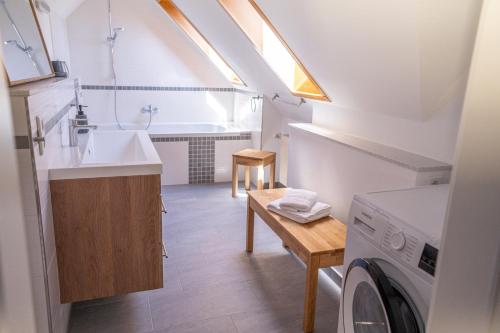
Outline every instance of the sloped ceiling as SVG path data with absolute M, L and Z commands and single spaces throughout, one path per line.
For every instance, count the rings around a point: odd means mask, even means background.
M 77 8 L 86 0 L 45 0 L 50 6 L 52 10 L 58 13 L 62 18 L 66 18 Z
M 313 1 L 293 0 L 256 0 L 291 48 L 332 100 L 332 105 L 341 108 L 385 113 L 404 118 L 424 120 L 459 93 L 467 74 L 481 3 L 475 0 L 408 1 L 324 0 Z M 272 72 L 243 34 L 216 1 L 174 0 L 178 5 L 210 41 L 226 58 L 249 85 L 271 96 L 275 92 L 290 99 L 294 99 L 283 84 Z
M 232 67 L 248 86 L 249 89 L 264 93 L 269 99 L 277 92 L 285 102 L 297 103 L 299 99 L 291 94 L 287 88 L 273 72 L 267 64 L 256 51 L 254 47 L 244 34 L 236 25 L 216 0 L 210 1 L 188 0 L 174 0 L 176 4 L 211 43 L 223 56 L 227 62 L 228 61 Z M 287 104 L 277 103 L 273 104 L 285 117 L 289 117 L 301 121 L 311 121 L 312 113 L 312 104 L 308 103 L 298 108 Z
M 424 120 L 442 108 L 462 88 L 468 71 L 481 4 L 478 0 L 442 0 L 437 2 L 430 0 L 396 1 L 388 0 L 374 1 L 358 0 L 344 1 L 340 0 L 320 1 L 282 0 L 256 0 L 310 71 L 325 88 L 336 105 L 342 108 L 381 112 L 408 118 Z

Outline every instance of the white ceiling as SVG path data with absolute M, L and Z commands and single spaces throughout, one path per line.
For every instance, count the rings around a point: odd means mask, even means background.
M 442 108 L 458 91 L 467 74 L 480 6 L 478 0 L 442 0 L 438 3 L 430 0 L 410 0 L 399 2 L 384 0 L 373 2 L 362 0 L 345 1 L 341 0 L 318 1 L 286 0 L 256 0 L 263 10 L 308 70 L 333 101 L 330 105 L 340 108 L 384 113 L 404 118 L 424 120 Z M 217 1 L 175 0 L 177 4 L 232 65 L 236 71 L 250 87 L 271 95 L 276 92 L 288 99 L 294 99 L 280 80 L 272 72 L 244 35 L 218 4 Z

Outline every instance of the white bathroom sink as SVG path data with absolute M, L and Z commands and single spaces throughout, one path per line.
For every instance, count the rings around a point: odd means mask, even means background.
M 97 130 L 89 132 L 88 141 L 84 147 L 68 147 L 64 149 L 65 153 L 63 156 L 57 156 L 54 160 L 49 169 L 49 178 L 53 180 L 58 179 L 66 179 L 89 178 L 123 176 L 143 175 L 154 174 L 161 174 L 162 164 L 160 159 L 146 131 L 124 130 L 126 131 L 114 130 L 106 130 L 102 131 Z M 80 134 L 80 138 L 85 137 Z
M 147 160 L 144 144 L 141 140 L 141 131 L 94 131 L 89 135 L 89 139 L 85 148 L 82 154 L 81 164 L 118 164 L 118 165 L 143 162 Z

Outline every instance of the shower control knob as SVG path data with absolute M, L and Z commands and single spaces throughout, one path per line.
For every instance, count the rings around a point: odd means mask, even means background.
M 399 251 L 401 250 L 405 247 L 406 239 L 406 238 L 403 232 L 395 232 L 391 237 L 390 244 L 392 249 L 395 250 Z

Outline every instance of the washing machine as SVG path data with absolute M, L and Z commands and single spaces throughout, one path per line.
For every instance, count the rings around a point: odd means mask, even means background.
M 349 218 L 344 263 L 338 333 L 425 333 L 439 248 L 449 193 L 449 185 L 434 185 L 400 190 L 377 192 L 355 196 L 352 204 Z

